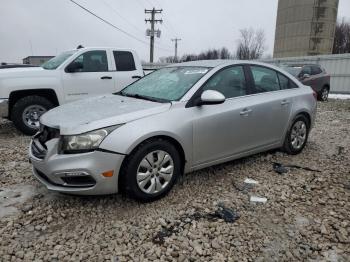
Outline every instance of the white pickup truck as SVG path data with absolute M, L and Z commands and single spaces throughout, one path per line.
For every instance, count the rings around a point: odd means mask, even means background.
M 51 108 L 79 99 L 85 98 L 91 96 L 117 92 L 143 76 L 144 74 L 141 63 L 136 53 L 132 50 L 115 48 L 83 48 L 64 52 L 45 63 L 40 67 L 0 69 L 0 117 L 10 119 L 20 131 L 31 136 L 39 129 L 39 117 Z

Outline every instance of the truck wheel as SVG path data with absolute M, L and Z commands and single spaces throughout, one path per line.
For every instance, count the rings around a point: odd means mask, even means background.
M 54 107 L 53 103 L 47 99 L 43 97 L 39 96 L 28 96 L 20 99 L 13 105 L 11 113 L 11 119 L 18 130 L 22 132 L 27 135 L 34 135 L 39 129 L 39 119 L 42 114 Z

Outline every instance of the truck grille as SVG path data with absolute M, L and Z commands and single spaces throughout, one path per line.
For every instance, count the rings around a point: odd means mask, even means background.
M 59 129 L 52 128 L 45 126 L 41 126 L 41 131 L 33 137 L 31 149 L 32 153 L 36 158 L 40 159 L 44 159 L 46 155 L 47 151 L 47 148 L 45 144 L 46 142 L 51 140 L 55 138 L 59 138 L 60 134 Z

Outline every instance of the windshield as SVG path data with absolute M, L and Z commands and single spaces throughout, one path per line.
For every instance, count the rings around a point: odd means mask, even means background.
M 298 77 L 302 69 L 302 67 L 294 67 L 289 66 L 285 67 L 282 67 L 283 69 L 295 77 Z
M 72 50 L 74 51 L 67 51 L 62 53 L 55 57 L 44 63 L 41 67 L 48 70 L 52 70 L 56 69 L 65 61 L 76 52 L 78 51 L 76 50 Z
M 138 81 L 130 85 L 120 92 L 120 94 L 126 96 L 130 96 L 140 98 L 146 98 L 161 101 L 175 101 L 181 99 L 192 86 L 207 73 L 211 69 L 204 67 L 172 67 L 160 69 L 144 77 Z

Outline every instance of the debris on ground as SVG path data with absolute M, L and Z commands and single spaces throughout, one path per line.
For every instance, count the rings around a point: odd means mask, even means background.
M 210 215 L 224 220 L 225 222 L 229 223 L 233 223 L 238 219 L 240 218 L 240 214 L 232 209 L 228 208 L 221 204 L 220 204 L 214 214 L 215 215 Z
M 304 167 L 297 165 L 284 165 L 280 163 L 276 162 L 273 162 L 273 169 L 276 173 L 280 174 L 284 174 L 289 172 L 290 168 L 300 169 L 303 170 L 315 172 L 322 172 L 319 170 L 313 169 L 308 167 Z
M 248 178 L 247 177 L 244 181 L 244 183 L 248 184 L 252 184 L 255 185 L 259 183 L 258 181 Z
M 235 181 L 233 181 L 232 184 L 235 189 L 243 193 L 244 194 L 248 194 L 249 191 L 255 187 L 253 186 L 255 185 L 246 183 L 242 183 Z
M 250 199 L 251 202 L 264 203 L 268 202 L 267 201 L 267 198 L 263 197 L 251 196 Z
M 219 203 L 216 210 L 213 212 L 208 213 L 204 213 L 196 212 L 190 215 L 183 216 L 176 220 L 177 222 L 167 225 L 163 223 L 161 230 L 156 233 L 152 240 L 156 244 L 162 245 L 166 238 L 178 233 L 184 231 L 186 225 L 192 224 L 193 221 L 198 221 L 202 219 L 205 219 L 209 221 L 215 221 L 219 219 L 223 220 L 227 223 L 233 223 L 240 218 L 240 214 L 234 210 L 225 206 L 221 203 Z

